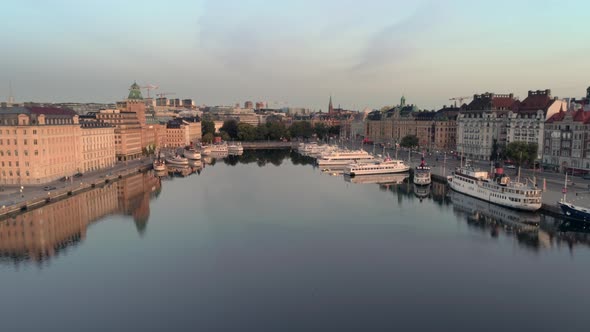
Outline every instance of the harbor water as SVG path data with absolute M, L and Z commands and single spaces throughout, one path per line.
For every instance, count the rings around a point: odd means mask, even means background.
M 590 276 L 590 238 L 587 226 L 538 214 L 522 213 L 491 205 L 457 193 L 449 193 L 446 185 L 435 182 L 425 187 L 415 187 L 405 175 L 346 178 L 337 172 L 324 172 L 310 160 L 288 150 L 247 151 L 241 156 L 205 158 L 197 171 L 172 174 L 139 173 L 110 184 L 0 221 L 0 279 L 3 285 L 0 301 L 2 331 L 81 331 L 94 330 L 127 331 L 297 331 L 319 330 L 400 331 L 418 330 L 441 331 L 583 331 L 590 322 L 586 313 L 590 297 L 590 289 L 585 286 Z

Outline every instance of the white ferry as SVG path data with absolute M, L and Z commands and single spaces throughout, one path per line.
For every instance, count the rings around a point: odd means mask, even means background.
M 488 172 L 477 170 L 469 166 L 457 168 L 452 175 L 447 177 L 448 182 L 451 189 L 464 194 L 492 203 L 515 209 L 529 211 L 535 211 L 541 208 L 542 202 L 542 191 L 520 182 L 511 182 L 510 178 L 504 174 L 502 168 L 497 167 L 493 178 L 490 178 Z
M 224 142 L 222 143 L 213 144 L 209 146 L 211 153 L 227 153 L 228 151 L 228 147 L 227 143 Z
M 166 158 L 166 164 L 172 167 L 188 167 L 189 163 L 187 158 L 182 157 L 178 155 L 177 155 L 173 157 Z
M 239 155 L 243 154 L 244 150 L 240 142 L 236 143 L 233 143 L 231 144 L 227 147 L 228 151 L 229 154 L 238 155 Z
M 317 160 L 318 166 L 338 166 L 343 167 L 352 163 L 357 162 L 363 163 L 364 162 L 374 162 L 375 158 L 367 152 L 363 150 L 359 150 L 355 151 L 335 151 L 325 154 L 321 155 Z
M 413 183 L 417 185 L 422 185 L 422 186 L 431 184 L 431 171 L 430 167 L 426 166 L 424 159 L 423 157 L 421 163 L 421 164 L 415 168 L 413 176 Z
M 344 174 L 352 176 L 361 175 L 384 174 L 401 173 L 409 171 L 410 167 L 401 160 L 391 160 L 390 158 L 386 158 L 386 159 L 382 161 L 362 163 L 353 163 L 346 166 L 344 170 Z
M 184 157 L 191 160 L 200 160 L 201 158 L 201 153 L 193 148 L 191 147 L 190 149 L 186 150 L 184 150 Z

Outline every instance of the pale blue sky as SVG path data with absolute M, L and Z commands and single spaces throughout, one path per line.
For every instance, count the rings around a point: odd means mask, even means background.
M 435 1 L 321 0 L 285 1 L 249 0 L 155 1 L 49 1 L 15 0 L 3 4 L 3 16 L 0 22 L 2 53 L 0 60 L 0 99 L 6 100 L 9 79 L 13 82 L 17 101 L 56 101 L 107 102 L 121 99 L 132 82 L 159 84 L 162 92 L 176 92 L 178 97 L 193 97 L 198 104 L 231 104 L 248 100 L 285 102 L 290 105 L 326 109 L 329 95 L 333 95 L 335 103 L 350 108 L 376 107 L 397 103 L 403 92 L 408 101 L 428 109 L 450 103 L 447 98 L 489 91 L 500 93 L 512 92 L 524 99 L 527 90 L 550 88 L 556 96 L 581 96 L 590 84 L 590 5 L 585 1 Z

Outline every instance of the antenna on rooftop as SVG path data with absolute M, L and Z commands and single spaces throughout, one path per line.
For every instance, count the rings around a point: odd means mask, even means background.
M 8 105 L 10 105 L 14 104 L 14 98 L 13 94 L 12 83 L 10 79 L 9 82 L 9 93 L 7 103 L 8 101 Z

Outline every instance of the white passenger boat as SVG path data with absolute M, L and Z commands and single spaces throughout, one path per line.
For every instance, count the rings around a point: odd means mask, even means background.
M 430 167 L 426 166 L 424 159 L 423 157 L 421 163 L 421 164 L 415 168 L 413 176 L 413 182 L 414 184 L 423 186 L 431 184 L 431 171 Z
M 159 159 L 155 159 L 153 163 L 153 169 L 158 172 L 159 171 L 166 171 L 166 166 L 164 161 Z
M 218 143 L 210 145 L 209 147 L 212 154 L 215 153 L 227 153 L 228 151 L 228 146 L 226 142 L 221 142 L 223 143 Z
M 235 155 L 239 155 L 243 154 L 244 150 L 241 144 L 242 143 L 236 142 L 238 143 L 231 143 L 227 148 L 229 154 Z
M 200 160 L 201 158 L 201 153 L 195 149 L 193 148 L 189 148 L 191 149 L 185 149 L 183 154 L 185 155 L 183 156 L 190 160 Z
M 355 151 L 335 151 L 321 155 L 317 160 L 318 166 L 337 166 L 344 167 L 347 165 L 357 162 L 361 163 L 370 162 L 374 162 L 375 158 L 370 154 L 363 150 L 357 150 Z
M 448 182 L 451 189 L 464 194 L 492 203 L 515 209 L 529 211 L 535 211 L 541 208 L 542 202 L 542 191 L 536 188 L 520 182 L 512 182 L 509 177 L 504 174 L 502 167 L 496 167 L 494 176 L 492 177 L 485 171 L 477 170 L 469 166 L 457 168 L 452 175 L 447 177 Z
M 393 160 L 388 157 L 382 161 L 366 162 L 360 162 L 352 163 L 346 166 L 344 170 L 344 175 L 354 176 L 361 175 L 384 174 L 401 173 L 409 171 L 410 167 L 401 160 Z
M 180 156 L 178 155 L 175 156 L 166 158 L 166 163 L 168 166 L 175 167 L 188 167 L 189 163 L 188 159 Z

